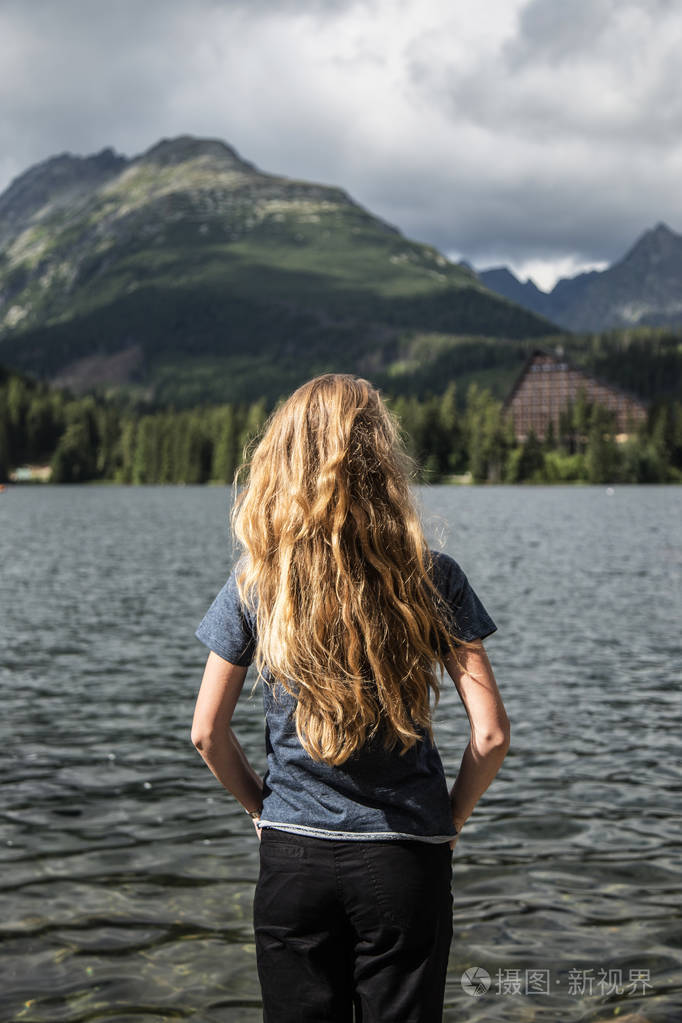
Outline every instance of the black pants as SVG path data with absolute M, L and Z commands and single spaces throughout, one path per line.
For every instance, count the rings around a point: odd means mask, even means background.
M 260 873 L 254 900 L 254 923 L 258 969 L 264 1005 L 264 1023 L 380 1023 L 441 1023 L 447 963 L 452 934 L 452 854 L 448 843 L 434 845 L 415 841 L 339 841 L 314 838 L 263 828 L 260 849 Z

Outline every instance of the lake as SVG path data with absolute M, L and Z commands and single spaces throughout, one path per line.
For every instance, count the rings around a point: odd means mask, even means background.
M 0 493 L 2 744 L 2 972 L 0 1018 L 28 1023 L 192 1020 L 201 1023 L 261 1020 L 251 915 L 259 852 L 250 820 L 212 776 L 190 743 L 191 718 L 207 652 L 193 631 L 230 571 L 229 489 L 212 487 L 26 486 Z M 682 705 L 682 489 L 673 487 L 487 488 L 429 487 L 418 491 L 429 541 L 457 558 L 499 628 L 486 644 L 512 724 L 511 748 L 501 770 L 466 826 L 454 856 L 455 929 L 446 992 L 445 1021 L 589 1021 L 638 1018 L 656 1023 L 682 1020 Z M 436 736 L 450 783 L 469 737 L 466 714 L 449 681 L 437 711 Z M 233 725 L 257 770 L 264 765 L 261 696 L 247 682 Z M 462 974 L 481 980 L 478 996 Z

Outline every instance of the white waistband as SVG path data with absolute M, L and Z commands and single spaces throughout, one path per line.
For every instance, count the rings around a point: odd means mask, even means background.
M 392 831 L 369 832 L 339 831 L 294 824 L 292 823 L 272 821 L 262 818 L 257 823 L 258 828 L 269 828 L 307 836 L 333 840 L 365 841 L 402 840 L 410 840 L 433 844 L 439 844 L 451 841 L 456 837 L 455 833 L 448 835 L 433 835 L 425 836 Z

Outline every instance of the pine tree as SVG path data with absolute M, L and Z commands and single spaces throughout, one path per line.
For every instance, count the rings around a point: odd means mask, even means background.
M 225 483 L 232 483 L 238 459 L 238 438 L 234 410 L 231 405 L 225 405 L 217 411 L 214 421 L 214 437 L 213 458 L 210 475 L 211 479 Z
M 591 409 L 585 457 L 588 482 L 595 484 L 602 483 L 616 482 L 620 476 L 621 463 L 620 453 L 613 436 L 613 416 L 609 411 L 596 404 Z

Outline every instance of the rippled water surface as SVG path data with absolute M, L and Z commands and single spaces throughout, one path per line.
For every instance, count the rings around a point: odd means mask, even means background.
M 24 487 L 0 493 L 2 741 L 2 968 L 0 1019 L 40 1023 L 59 1021 L 259 1021 L 261 1017 L 250 909 L 258 865 L 257 842 L 249 820 L 209 772 L 190 743 L 190 723 L 206 653 L 192 632 L 229 572 L 228 491 L 215 488 Z M 681 741 L 682 493 L 679 488 L 433 488 L 419 492 L 430 541 L 458 558 L 499 627 L 486 644 L 512 721 L 512 746 L 499 775 L 474 812 L 455 851 L 455 922 L 444 1017 L 446 1021 L 569 1021 L 682 1019 Z M 438 708 L 437 738 L 450 781 L 468 739 L 465 712 L 450 685 Z M 264 765 L 260 694 L 249 700 L 246 686 L 234 725 L 257 769 Z M 490 974 L 490 988 L 478 998 L 467 993 L 459 981 L 464 971 L 478 966 Z

